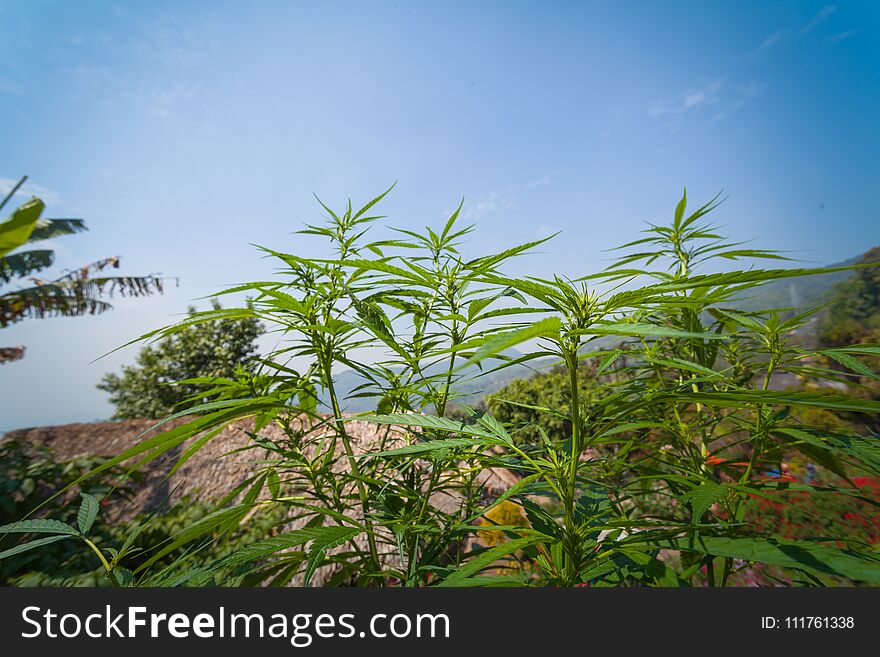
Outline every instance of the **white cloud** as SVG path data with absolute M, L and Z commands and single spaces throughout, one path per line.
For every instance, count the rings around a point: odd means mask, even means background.
M 524 190 L 546 187 L 552 184 L 553 180 L 571 173 L 571 169 L 555 169 L 547 172 L 543 175 L 527 183 L 523 187 Z
M 804 36 L 811 32 L 827 20 L 836 12 L 837 8 L 835 5 L 825 5 L 808 21 L 800 27 L 791 27 L 778 30 L 767 36 L 761 44 L 757 47 L 756 52 L 764 51 L 778 44 L 792 36 Z
M 558 232 L 558 230 L 552 226 L 546 224 L 542 224 L 537 227 L 534 233 L 535 238 L 542 239 L 550 236 Z
M 696 90 L 689 90 L 674 99 L 655 103 L 649 112 L 655 117 L 660 117 L 671 114 L 681 114 L 696 111 L 703 107 L 719 102 L 723 83 L 719 80 L 715 80 Z
M 524 187 L 524 189 L 530 189 L 549 186 L 551 183 L 551 175 L 547 174 L 528 183 Z
M 818 13 L 805 25 L 801 28 L 800 33 L 805 34 L 811 31 L 831 16 L 838 8 L 834 5 L 826 5 L 820 9 Z
M 692 92 L 686 94 L 681 108 L 685 110 L 695 107 L 711 104 L 718 102 L 718 93 L 721 87 L 721 82 L 717 80 L 710 83 L 703 88 L 699 90 Z
M 177 108 L 192 102 L 197 95 L 197 90 L 193 87 L 186 84 L 178 83 L 170 85 L 158 83 L 153 85 L 142 84 L 136 91 L 132 93 L 132 98 L 139 104 L 143 106 L 152 114 L 159 116 L 171 116 Z
M 465 200 L 465 205 L 461 215 L 463 220 L 470 221 L 477 221 L 502 210 L 516 208 L 515 195 L 511 189 L 501 191 L 494 191 L 479 198 L 473 203 L 469 203 Z
M 87 41 L 86 37 L 82 34 L 76 33 L 78 34 L 71 34 L 63 38 L 62 41 L 69 46 L 78 47 L 85 45 Z
M 103 44 L 114 56 L 100 63 L 75 58 L 79 63 L 69 66 L 64 74 L 73 83 L 76 95 L 96 98 L 107 107 L 132 103 L 153 116 L 168 117 L 191 107 L 202 91 L 201 75 L 205 64 L 219 48 L 219 44 L 208 38 L 207 30 L 182 27 L 172 14 L 160 12 L 157 18 L 144 22 L 128 17 L 137 36 L 124 42 L 114 38 Z M 116 64 L 117 60 L 134 60 L 138 74 L 123 74 Z M 77 35 L 68 38 L 67 47 L 75 47 Z
M 518 208 L 519 193 L 550 186 L 555 178 L 572 173 L 569 169 L 550 170 L 543 175 L 523 185 L 516 187 L 510 186 L 503 190 L 497 190 L 479 197 L 471 204 L 466 198 L 461 214 L 461 218 L 467 221 L 474 221 L 482 219 L 502 211 Z
M 779 43 L 788 37 L 790 33 L 790 30 L 784 29 L 783 30 L 779 30 L 771 34 L 759 45 L 757 50 L 760 51 L 766 50 Z
M 852 29 L 832 35 L 829 40 L 829 44 L 835 44 L 855 36 L 861 33 L 861 30 L 856 29 Z
M 681 128 L 685 120 L 704 114 L 704 110 L 710 108 L 714 110 L 709 118 L 709 122 L 715 122 L 732 114 L 743 106 L 751 99 L 759 95 L 762 88 L 761 84 L 754 80 L 744 84 L 733 84 L 725 83 L 719 78 L 695 90 L 689 90 L 672 99 L 655 103 L 649 110 L 653 117 L 664 121 L 666 127 L 674 132 Z

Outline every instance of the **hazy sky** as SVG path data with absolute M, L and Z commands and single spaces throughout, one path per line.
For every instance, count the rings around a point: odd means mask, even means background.
M 272 269 L 251 246 L 252 242 L 291 251 L 310 246 L 291 232 L 321 216 L 313 192 L 331 205 L 368 200 L 397 179 L 398 185 L 382 208 L 393 225 L 414 228 L 437 223 L 465 196 L 464 217 L 479 224 L 472 251 L 504 247 L 561 229 L 563 233 L 540 253 L 519 262 L 528 273 L 579 275 L 606 265 L 606 249 L 632 238 L 646 220 L 668 219 L 684 185 L 696 203 L 723 189 L 730 197 L 716 216 L 733 236 L 819 263 L 840 261 L 880 242 L 880 2 L 576 2 L 127 2 L 0 1 L 0 188 L 26 173 L 53 216 L 84 217 L 91 232 L 55 241 L 57 270 L 120 254 L 126 274 L 161 272 L 181 280 L 163 296 L 122 302 L 102 317 L 27 321 L 2 331 L 1 345 L 28 345 L 26 359 L 0 367 L 0 429 L 106 418 L 113 410 L 95 386 L 102 374 L 134 359 L 134 347 L 92 364 L 93 359 L 145 331 L 172 321 L 193 300 L 234 282 L 264 278 Z

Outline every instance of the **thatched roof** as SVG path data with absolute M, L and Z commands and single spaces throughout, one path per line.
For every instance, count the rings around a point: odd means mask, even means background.
M 176 450 L 141 469 L 142 478 L 132 497 L 113 496 L 107 509 L 108 516 L 114 520 L 127 520 L 165 505 L 172 504 L 185 496 L 195 499 L 207 501 L 221 498 L 248 476 L 257 457 L 254 451 L 233 454 L 229 453 L 246 445 L 248 441 L 246 434 L 238 427 L 229 427 L 197 453 L 177 472 L 169 477 L 174 458 L 180 454 L 180 450 Z M 59 462 L 85 456 L 113 457 L 138 443 L 142 439 L 156 434 L 143 435 L 156 424 L 155 420 L 140 419 L 114 422 L 82 423 L 24 429 L 7 433 L 5 438 L 48 447 Z M 184 421 L 180 420 L 163 425 L 163 429 L 170 428 Z
M 183 497 L 206 501 L 221 499 L 251 474 L 256 463 L 272 457 L 264 449 L 256 448 L 245 451 L 236 451 L 253 444 L 246 432 L 254 430 L 251 420 L 231 424 L 193 455 L 180 469 L 169 477 L 175 458 L 182 452 L 179 448 L 141 469 L 143 480 L 135 496 L 126 501 L 120 501 L 119 517 L 127 519 L 148 512 L 168 502 L 173 503 Z M 146 433 L 158 422 L 149 418 L 111 422 L 81 423 L 23 429 L 8 432 L 2 439 L 12 439 L 48 447 L 60 462 L 83 456 L 114 457 L 157 432 Z M 355 451 L 361 452 L 379 439 L 375 425 L 366 422 L 354 421 L 345 424 Z M 518 476 L 508 470 L 495 468 L 485 470 L 479 481 L 493 494 L 498 494 L 517 482 Z M 272 437 L 281 431 L 279 427 L 271 425 L 260 431 L 261 435 Z M 163 424 L 160 430 L 167 430 L 185 421 L 180 419 Z M 340 467 L 347 468 L 346 459 L 339 459 Z

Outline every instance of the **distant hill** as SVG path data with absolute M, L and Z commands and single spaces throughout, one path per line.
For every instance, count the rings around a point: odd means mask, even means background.
M 846 271 L 826 274 L 778 280 L 772 281 L 750 291 L 749 295 L 734 304 L 742 310 L 751 311 L 772 308 L 796 308 L 805 309 L 820 305 L 830 300 L 833 295 L 835 286 L 853 275 L 853 271 Z M 846 261 L 829 265 L 830 268 L 851 266 L 859 261 L 862 256 L 856 256 Z

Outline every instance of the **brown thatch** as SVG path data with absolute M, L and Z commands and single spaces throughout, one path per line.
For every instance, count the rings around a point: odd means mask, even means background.
M 240 428 L 232 426 L 225 430 L 190 459 L 179 471 L 169 476 L 174 461 L 181 453 L 181 449 L 175 449 L 140 470 L 142 477 L 132 497 L 113 496 L 106 511 L 111 520 L 128 520 L 140 514 L 148 513 L 161 506 L 173 504 L 185 496 L 193 499 L 206 501 L 218 499 L 227 494 L 250 474 L 253 461 L 266 456 L 263 449 L 233 454 L 229 452 L 247 446 L 249 439 Z M 138 443 L 147 431 L 156 424 L 155 420 L 140 419 L 112 422 L 72 424 L 25 429 L 9 432 L 4 438 L 48 447 L 59 462 L 83 456 L 113 457 Z M 168 429 L 184 421 L 179 419 L 163 425 L 162 429 Z M 134 465 L 136 459 L 124 465 Z
M 255 465 L 272 456 L 263 449 L 255 447 L 246 432 L 254 430 L 251 420 L 230 425 L 198 451 L 174 474 L 169 475 L 175 461 L 189 443 L 167 453 L 141 470 L 143 480 L 134 497 L 116 502 L 114 506 L 119 519 L 128 519 L 184 497 L 206 501 L 217 500 L 228 494 L 253 472 Z M 82 423 L 24 429 L 9 432 L 3 437 L 48 447 L 60 462 L 83 456 L 114 457 L 156 432 L 146 433 L 156 424 L 155 420 L 138 419 L 112 422 Z M 375 425 L 365 422 L 356 421 L 345 423 L 356 454 L 371 449 L 379 439 Z M 489 493 L 497 495 L 516 483 L 518 477 L 507 469 L 485 469 L 478 481 Z M 260 431 L 261 435 L 278 438 L 281 432 L 279 427 L 271 425 Z M 162 431 L 183 423 L 183 418 L 162 425 Z M 348 469 L 347 460 L 339 459 L 339 467 Z M 445 506 L 444 501 L 437 499 L 437 506 Z M 396 446 L 399 440 L 390 442 L 389 447 Z M 253 447 L 245 451 L 236 451 L 249 446 Z M 134 465 L 136 458 L 125 465 Z

